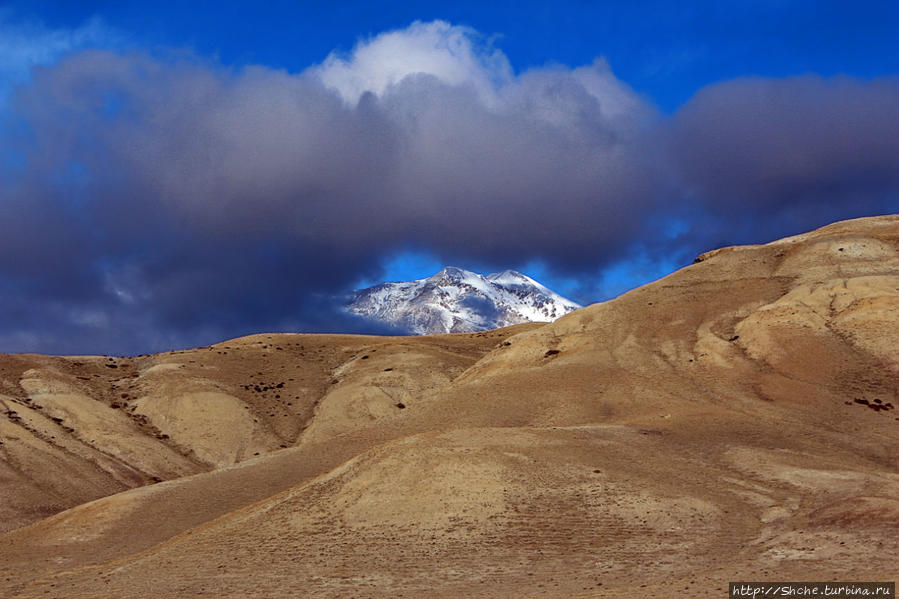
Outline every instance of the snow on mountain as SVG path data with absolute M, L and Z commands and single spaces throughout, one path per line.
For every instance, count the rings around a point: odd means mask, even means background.
M 485 276 L 456 267 L 447 267 L 430 277 L 414 281 L 385 283 L 356 291 L 346 309 L 351 313 L 394 325 L 416 334 L 428 334 L 482 331 L 525 322 L 550 322 L 582 306 L 554 292 L 526 275 L 510 270 Z

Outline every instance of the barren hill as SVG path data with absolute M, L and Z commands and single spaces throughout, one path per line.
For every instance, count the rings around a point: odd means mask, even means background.
M 0 468 L 4 535 L 0 537 L 0 595 L 19 597 L 574 597 L 723 597 L 730 580 L 895 580 L 899 574 L 897 441 L 899 437 L 899 216 L 845 221 L 763 246 L 729 247 L 702 255 L 695 264 L 610 302 L 583 308 L 551 324 L 522 326 L 483 333 L 406 338 L 296 335 L 258 335 L 192 351 L 131 358 L 4 356 L 0 360 Z

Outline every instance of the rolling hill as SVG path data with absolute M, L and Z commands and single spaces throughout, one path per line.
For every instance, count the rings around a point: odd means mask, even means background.
M 899 344 L 899 215 L 845 221 L 766 245 L 723 248 L 699 256 L 695 264 L 613 300 L 575 311 L 549 324 L 526 324 L 487 332 L 411 337 L 263 334 L 184 352 L 125 358 L 0 356 L 0 486 L 4 532 L 0 539 L 0 595 L 16 597 L 723 597 L 731 580 L 895 580 L 899 571 L 899 473 L 897 469 Z

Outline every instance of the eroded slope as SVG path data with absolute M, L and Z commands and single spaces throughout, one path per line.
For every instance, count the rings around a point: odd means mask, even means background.
M 402 398 L 445 384 L 518 328 L 498 332 L 423 338 L 383 338 L 342 335 L 255 335 L 203 348 L 139 357 L 96 357 L 0 356 L 0 498 L 0 531 L 14 529 L 72 506 L 129 488 L 223 467 L 294 445 L 306 436 L 325 437 L 334 432 L 400 415 L 392 396 Z M 355 398 L 353 392 L 372 373 L 379 392 L 371 401 Z M 317 410 L 321 412 L 313 431 L 305 435 Z
M 314 405 L 297 445 L 223 469 L 115 495 L 6 534 L 0 547 L 0 586 L 21 597 L 286 596 L 452 597 L 457 596 L 628 596 L 721 597 L 729 580 L 896 580 L 899 553 L 894 531 L 899 520 L 897 457 L 896 333 L 899 317 L 899 216 L 843 222 L 769 245 L 728 248 L 705 254 L 696 264 L 610 302 L 582 309 L 555 323 L 449 350 L 464 337 L 444 337 L 433 350 L 441 359 L 424 359 L 422 347 L 395 340 L 353 349 L 329 372 L 328 389 Z M 139 521 L 153 523 L 138 535 L 132 531 Z

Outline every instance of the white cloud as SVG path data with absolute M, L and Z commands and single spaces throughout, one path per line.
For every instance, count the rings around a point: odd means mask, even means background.
M 486 108 L 494 112 L 508 114 L 512 111 L 524 111 L 531 118 L 559 127 L 579 127 L 590 121 L 591 125 L 598 121 L 621 132 L 633 131 L 639 122 L 653 113 L 649 104 L 615 76 L 605 59 L 599 57 L 591 64 L 575 68 L 560 65 L 528 70 L 516 76 L 505 54 L 485 42 L 483 36 L 472 29 L 439 21 L 416 22 L 404 29 L 386 32 L 359 43 L 347 57 L 333 53 L 321 64 L 308 70 L 326 87 L 336 91 L 348 105 L 354 106 L 367 91 L 381 98 L 390 97 L 402 104 L 408 104 L 411 89 L 408 84 L 416 77 L 431 76 L 444 85 L 469 91 Z
M 476 32 L 466 27 L 452 25 L 441 20 L 427 23 L 416 22 L 405 29 L 382 33 L 370 40 L 358 43 L 349 57 L 345 58 L 333 53 L 319 66 L 312 69 L 327 87 L 334 89 L 350 104 L 355 104 L 366 91 L 382 96 L 393 86 L 409 76 L 429 75 L 450 86 L 472 86 L 483 100 L 493 100 L 497 88 L 511 79 L 512 71 L 505 54 L 483 43 Z

